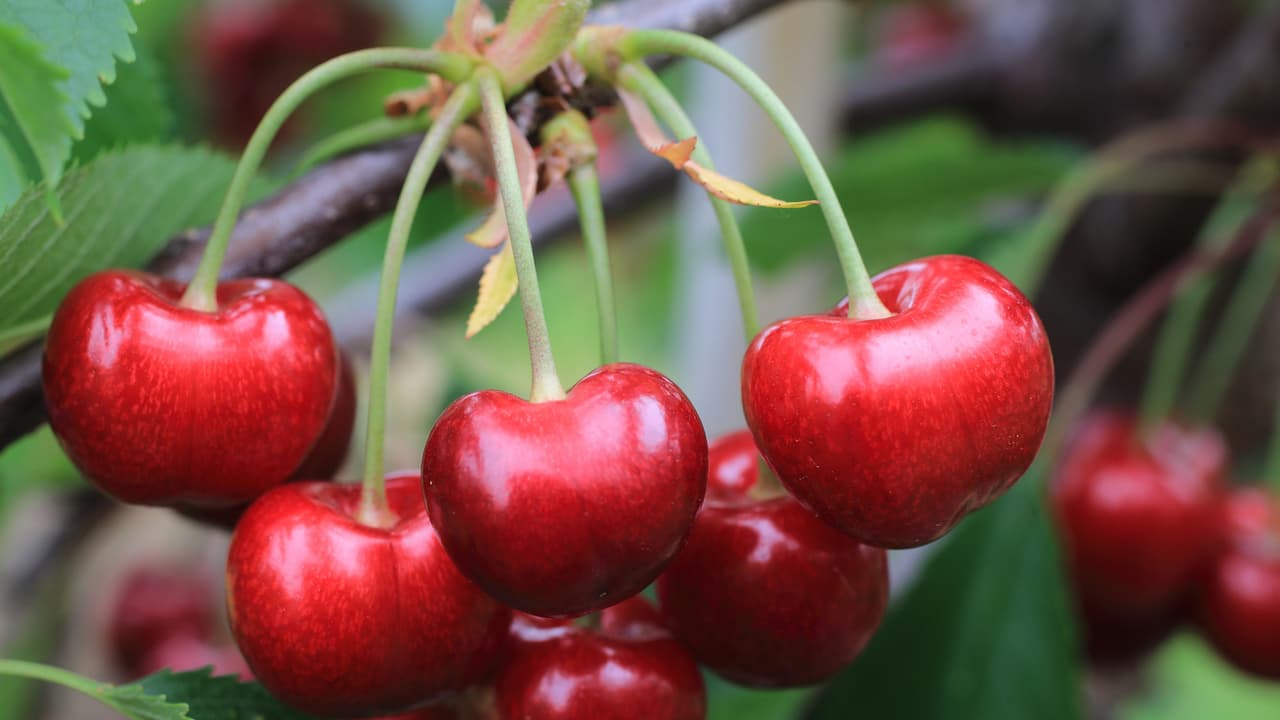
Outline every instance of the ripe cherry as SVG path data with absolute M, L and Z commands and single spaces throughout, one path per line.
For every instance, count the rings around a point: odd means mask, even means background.
M 426 444 L 422 468 L 431 519 L 459 569 L 492 595 L 511 607 L 542 616 L 574 616 L 613 604 L 638 592 L 655 579 L 684 542 L 704 492 L 707 460 L 705 434 L 697 414 L 684 394 L 668 379 L 652 370 L 629 363 L 604 366 L 583 378 L 562 400 L 534 403 L 497 391 L 476 392 L 455 402 L 440 416 Z
M 1218 435 L 1208 429 L 1190 429 L 1168 421 L 1141 435 L 1134 415 L 1119 411 L 1096 411 L 1083 420 L 1065 447 L 1051 489 L 1052 504 L 1061 530 L 1078 603 L 1085 622 L 1087 651 L 1096 660 L 1124 659 L 1141 653 L 1160 641 L 1179 621 L 1192 582 L 1213 548 L 1215 502 L 1227 461 L 1226 447 Z
M 603 611 L 599 630 L 517 614 L 512 623 L 513 648 L 495 683 L 494 703 L 498 720 L 629 720 L 636 717 L 648 720 L 703 720 L 706 712 L 705 690 L 696 664 L 661 624 L 659 616 L 643 598 L 634 597 Z
M 707 499 L 696 519 L 689 541 L 657 581 L 662 609 L 676 638 L 698 661 L 732 682 L 757 687 L 785 687 L 821 682 L 852 661 L 864 647 L 883 617 L 889 595 L 886 551 L 863 544 L 831 528 L 791 498 L 779 493 L 760 492 L 758 455 L 748 430 L 725 436 L 711 445 Z
M 416 471 L 388 475 L 386 488 L 394 525 L 371 528 L 354 520 L 361 493 L 360 486 L 325 482 L 289 483 L 270 492 L 252 504 L 233 533 L 227 568 L 228 609 L 234 637 L 258 680 L 277 697 L 302 711 L 329 716 L 361 716 L 407 712 L 481 679 L 491 670 L 508 625 L 508 612 L 455 570 L 427 516 Z
M 135 677 L 147 674 L 153 669 L 145 658 L 169 638 L 184 637 L 205 643 L 211 639 L 216 623 L 213 588 L 207 580 L 197 574 L 171 569 L 143 566 L 131 570 L 120 584 L 108 614 L 107 639 L 115 660 L 128 676 Z
M 290 476 L 289 481 L 332 479 L 345 461 L 349 448 L 355 421 L 356 407 L 356 390 L 354 372 L 351 362 L 345 353 L 339 352 L 340 365 L 335 400 L 327 422 L 318 440 L 299 468 Z M 233 529 L 248 506 L 248 503 L 238 506 L 214 508 L 178 508 L 183 515 L 206 524 L 229 530 Z
M 894 316 L 870 320 L 849 320 L 844 302 L 830 313 L 789 318 L 769 326 L 754 339 L 744 358 L 741 389 L 746 417 L 760 451 L 790 493 L 823 520 L 864 543 L 900 549 L 925 544 L 947 533 L 964 515 L 986 505 L 1008 489 L 1027 470 L 1043 439 L 1053 398 L 1053 365 L 1044 328 L 1027 299 L 997 271 L 975 259 L 940 255 L 901 265 L 873 278 L 877 294 Z
M 207 5 L 191 19 L 191 49 L 208 96 L 208 116 L 212 132 L 220 143 L 235 146 L 246 142 L 272 102 L 292 82 L 308 70 L 335 55 L 373 45 L 381 33 L 381 20 L 362 3 L 345 0 L 256 0 L 252 2 L 222 2 Z
M 86 278 L 68 293 L 53 318 L 44 352 L 43 385 L 50 424 L 73 463 L 100 489 L 124 502 L 188 507 L 225 507 L 246 503 L 287 478 L 302 462 L 325 426 L 334 397 L 338 359 L 331 333 L 319 308 L 303 292 L 284 282 L 261 279 L 223 281 L 217 289 L 218 311 L 202 312 L 178 304 L 183 286 L 155 276 L 129 271 L 104 271 Z
M 1224 656 L 1240 669 L 1268 679 L 1280 681 L 1280 503 L 1261 489 L 1242 489 L 1231 493 L 1224 503 L 1219 518 L 1223 544 L 1200 583 L 1198 590 L 1198 620 L 1205 634 Z

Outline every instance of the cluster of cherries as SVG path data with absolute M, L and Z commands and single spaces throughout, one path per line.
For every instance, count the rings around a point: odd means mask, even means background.
M 1127 662 L 1143 656 L 1183 623 L 1192 620 L 1225 658 L 1244 671 L 1280 681 L 1280 502 L 1257 487 L 1227 488 L 1228 452 L 1222 438 L 1210 428 L 1190 428 L 1168 420 L 1144 432 L 1132 413 L 1108 409 L 1087 415 L 1066 448 L 1052 488 L 1053 503 L 1065 541 L 1089 656 L 1098 663 Z
M 70 292 L 55 315 L 45 347 L 44 386 L 51 425 L 72 460 L 97 486 L 118 499 L 227 520 L 237 518 L 225 575 L 232 633 L 256 678 L 283 701 L 309 713 L 362 718 L 412 711 L 505 718 L 701 718 L 706 706 L 698 662 L 736 684 L 784 688 L 820 682 L 851 661 L 873 634 L 886 608 L 888 585 L 885 549 L 928 544 L 1009 488 L 1030 464 L 1043 438 L 1053 396 L 1053 367 L 1043 327 L 1025 297 L 994 269 L 968 257 L 938 256 L 895 267 L 873 279 L 888 316 L 852 320 L 844 302 L 828 313 L 787 318 L 757 334 L 742 363 L 743 404 L 749 428 L 708 445 L 699 416 L 675 383 L 649 368 L 618 362 L 591 372 L 562 397 L 533 403 L 497 390 L 468 394 L 443 411 L 426 441 L 421 471 L 399 472 L 364 487 L 295 475 L 309 456 L 346 443 L 352 402 L 341 398 L 342 361 L 321 312 L 301 291 L 279 280 L 221 282 L 212 312 L 186 307 L 178 284 L 140 273 L 110 270 L 88 277 Z M 637 595 L 656 581 L 657 608 Z

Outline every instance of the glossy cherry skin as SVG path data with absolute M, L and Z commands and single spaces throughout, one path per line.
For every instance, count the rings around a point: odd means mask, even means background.
M 1028 468 L 1042 442 L 1052 404 L 1054 377 L 1049 345 L 1042 324 L 1026 298 L 998 272 L 975 259 L 939 255 L 900 265 L 873 278 L 876 291 L 893 316 L 871 320 L 849 320 L 843 303 L 829 314 L 793 317 L 770 325 L 753 340 L 743 360 L 742 395 L 747 422 L 762 454 L 792 496 L 832 526 L 868 544 L 890 548 L 921 546 L 947 533 L 965 514 L 984 506 L 1006 491 Z
M 225 507 L 247 502 L 289 477 L 312 448 L 328 418 L 335 392 L 338 360 L 332 335 L 320 310 L 301 290 L 281 281 L 258 279 L 228 281 L 218 285 L 218 311 L 202 312 L 179 305 L 183 286 L 154 276 L 128 271 L 104 271 L 86 278 L 68 293 L 53 318 L 44 352 L 43 385 L 50 424 L 73 463 L 99 488 L 123 502 L 168 506 Z
M 1105 409 L 1087 415 L 1068 441 L 1051 485 L 1051 501 L 1063 539 L 1077 600 L 1085 622 L 1087 651 L 1097 660 L 1118 659 L 1140 654 L 1159 642 L 1177 623 L 1193 581 L 1214 547 L 1215 504 L 1227 463 L 1227 451 L 1221 437 L 1209 430 L 1192 430 L 1167 421 L 1142 438 L 1133 413 Z
M 339 379 L 334 402 L 327 422 L 319 438 L 301 465 L 290 477 L 288 481 L 317 480 L 333 478 L 344 463 L 350 446 L 356 411 L 356 382 L 351 362 L 345 353 L 340 352 Z M 248 507 L 248 503 L 239 506 L 211 508 L 178 507 L 181 514 L 203 523 L 228 530 L 232 530 Z
M 688 542 L 657 581 L 660 604 L 675 637 L 701 663 L 732 682 L 753 687 L 791 687 L 821 682 L 852 661 L 867 643 L 885 613 L 889 588 L 886 551 L 864 544 L 829 527 L 789 496 L 755 498 L 750 494 L 759 477 L 758 456 L 749 432 L 739 431 L 712 443 L 707 498 L 697 517 Z
M 639 592 L 656 578 L 686 539 L 705 489 L 707 445 L 700 419 L 684 394 L 663 375 L 638 365 L 616 364 L 602 367 L 583 378 L 562 400 L 534 404 L 501 391 L 481 391 L 458 400 L 441 414 L 426 444 L 422 467 L 431 518 L 459 569 L 492 595 L 511 607 L 537 615 L 567 617 L 606 607 Z
M 1280 502 L 1258 489 L 1234 491 L 1225 502 L 1220 522 L 1225 531 L 1224 544 L 1200 582 L 1197 595 L 1198 621 L 1205 634 L 1220 652 L 1238 668 L 1264 678 L 1280 681 Z
M 396 520 L 391 527 L 369 527 L 354 520 L 360 497 L 360 486 L 325 482 L 290 483 L 268 493 L 253 503 L 233 533 L 227 568 L 228 609 L 234 638 L 259 681 L 281 700 L 305 712 L 330 716 L 364 716 L 404 712 L 418 708 L 483 678 L 491 668 L 505 636 L 509 613 L 455 570 L 426 514 L 416 471 L 389 475 L 386 492 Z
M 210 641 L 217 621 L 214 606 L 214 589 L 206 579 L 196 574 L 158 567 L 137 567 L 127 574 L 117 590 L 108 614 L 107 640 L 115 660 L 129 676 L 147 675 L 149 666 L 145 658 L 168 639 L 180 636 L 203 642 Z
M 634 597 L 602 613 L 600 630 L 517 615 L 512 624 L 513 648 L 495 683 L 494 703 L 498 720 L 703 720 L 706 712 L 705 688 L 695 662 L 662 626 L 657 614 L 644 598 Z

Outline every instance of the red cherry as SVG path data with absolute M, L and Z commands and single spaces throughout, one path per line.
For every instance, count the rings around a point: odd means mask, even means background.
M 235 647 L 214 645 L 207 640 L 184 633 L 167 638 L 144 656 L 136 673 L 137 677 L 143 677 L 167 668 L 175 672 L 188 671 L 211 667 L 214 675 L 237 675 L 244 680 L 252 680 L 253 676 L 244 659 Z
M 130 676 L 147 675 L 145 657 L 169 638 L 181 636 L 204 642 L 212 636 L 216 623 L 216 614 L 213 606 L 214 590 L 206 579 L 193 573 L 154 567 L 139 567 L 129 572 L 117 590 L 108 618 L 108 643 L 119 666 Z
M 740 431 L 722 438 L 711 445 L 708 496 L 687 543 L 657 582 L 662 608 L 678 641 L 700 662 L 732 682 L 755 687 L 801 686 L 823 681 L 854 659 L 867 643 L 884 614 L 889 594 L 886 551 L 863 544 L 829 527 L 788 496 L 755 500 L 746 493 L 758 481 L 758 457 L 749 432 Z
M 455 570 L 426 514 L 417 472 L 403 472 L 387 476 L 388 501 L 397 519 L 391 527 L 367 527 L 353 519 L 360 500 L 360 486 L 325 482 L 295 482 L 273 490 L 252 504 L 235 530 L 228 558 L 227 581 L 229 616 L 236 641 L 259 681 L 281 700 L 307 713 L 343 716 L 397 713 L 420 707 L 480 679 L 491 669 L 508 623 L 508 613 Z
M 984 506 L 1006 491 L 1027 470 L 1043 439 L 1053 398 L 1053 365 L 1044 329 L 1027 299 L 996 270 L 969 257 L 937 256 L 901 265 L 874 278 L 875 289 L 893 317 L 851 322 L 842 304 L 829 314 L 794 317 L 772 324 L 755 338 L 743 359 L 742 394 L 747 421 L 764 458 L 796 499 L 834 527 L 868 544 L 891 548 L 920 546 L 946 534 L 965 514 Z
M 1223 523 L 1227 544 L 1212 562 L 1198 590 L 1198 619 L 1206 635 L 1222 654 L 1240 669 L 1268 679 L 1280 681 L 1280 503 L 1262 491 L 1254 489 L 1234 491 L 1225 502 Z
M 603 612 L 599 631 L 564 623 L 549 623 L 517 614 L 512 623 L 513 655 L 501 670 L 495 685 L 495 703 L 499 720 L 693 720 L 703 720 L 706 710 L 705 688 L 695 663 L 662 626 L 656 612 L 642 598 L 634 597 Z
M 346 460 L 350 446 L 356 417 L 356 380 L 351 362 L 345 353 L 339 352 L 339 367 L 338 380 L 334 402 L 326 425 L 311 451 L 291 476 L 291 480 L 333 479 Z
M 299 468 L 290 476 L 289 481 L 332 479 L 345 461 L 349 449 L 356 412 L 356 393 L 354 372 L 350 361 L 345 353 L 339 352 L 339 374 L 335 400 L 327 422 L 318 440 Z M 231 507 L 207 508 L 179 507 L 179 512 L 185 516 L 203 523 L 228 530 L 233 529 L 248 507 L 247 503 Z
M 97 487 L 120 500 L 139 504 L 223 507 L 247 502 L 286 479 L 302 461 L 324 428 L 334 396 L 338 362 L 331 332 L 319 308 L 297 288 L 281 281 L 258 279 L 227 281 L 218 286 L 218 311 L 205 313 L 179 305 L 182 286 L 154 276 L 128 271 L 104 271 L 86 278 L 69 292 L 54 316 L 44 352 L 43 383 L 50 424 L 70 458 Z
M 616 364 L 602 367 L 583 378 L 562 401 L 532 403 L 498 390 L 474 393 L 455 402 L 440 416 L 428 439 L 422 464 L 430 515 L 459 569 L 492 595 L 511 607 L 544 616 L 574 616 L 610 605 L 637 593 L 654 580 L 684 542 L 704 492 L 707 460 L 705 434 L 697 414 L 684 394 L 663 375 L 638 365 Z
M 891 72 L 935 61 L 956 51 L 965 38 L 969 20 L 954 4 L 945 2 L 905 4 L 888 9 L 881 24 L 875 55 L 876 59 Z
M 1078 601 L 1085 620 L 1087 648 L 1095 660 L 1122 659 L 1137 655 L 1154 646 L 1177 624 L 1188 589 L 1213 547 L 1215 500 L 1227 460 L 1226 447 L 1216 432 L 1189 429 L 1170 422 L 1163 423 L 1142 439 L 1132 413 L 1099 410 L 1085 417 L 1065 447 L 1051 490 L 1052 502 L 1063 536 Z

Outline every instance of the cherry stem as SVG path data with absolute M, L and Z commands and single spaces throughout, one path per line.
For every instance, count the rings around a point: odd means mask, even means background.
M 875 290 L 837 195 L 823 166 L 807 137 L 788 109 L 769 86 L 754 72 L 731 54 L 702 37 L 682 32 L 662 30 L 635 30 L 626 32 L 618 41 L 617 47 L 625 60 L 639 60 L 649 55 L 670 54 L 684 56 L 698 60 L 722 72 L 749 94 L 771 119 L 793 151 L 817 198 L 834 241 L 850 299 L 849 318 L 862 320 L 888 317 L 892 314 L 882 303 Z
M 1206 306 L 1217 279 L 1217 273 L 1206 274 L 1186 283 L 1178 290 L 1166 313 L 1150 360 L 1148 376 L 1143 391 L 1139 407 L 1139 426 L 1144 437 L 1169 419 L 1173 412 L 1184 382 Z M 1207 253 L 1217 251 L 1230 236 L 1219 233 L 1211 221 L 1202 232 L 1196 247 Z
M 353 150 L 370 145 L 425 131 L 431 124 L 430 116 L 426 113 L 418 113 L 407 117 L 379 117 L 337 132 L 322 140 L 310 148 L 297 163 L 290 177 L 296 178 L 317 165 Z
M 270 107 L 251 137 L 240 159 L 216 219 L 200 263 L 181 301 L 187 307 L 211 312 L 217 309 L 216 292 L 217 280 L 232 232 L 252 180 L 278 131 L 291 114 L 311 95 L 323 88 L 345 78 L 373 69 L 400 69 L 438 74 L 448 80 L 458 82 L 470 72 L 474 62 L 459 55 L 415 48 L 376 48 L 348 53 L 332 59 L 312 69 L 289 86 Z
M 1196 369 L 1187 397 L 1187 406 L 1190 417 L 1201 422 L 1210 422 L 1217 414 L 1230 382 L 1247 348 L 1249 340 L 1280 277 L 1280 234 L 1272 232 L 1253 254 L 1230 297 L 1209 341 L 1204 355 Z
M 598 174 L 595 161 L 574 164 L 568 173 L 567 180 L 579 214 L 582 234 L 591 269 L 598 313 L 601 364 L 617 363 L 619 355 L 619 345 L 617 325 L 615 299 L 611 276 L 603 205 Z
M 533 254 L 530 229 L 528 225 L 502 88 L 498 77 L 492 69 L 480 68 L 475 75 L 480 93 L 484 116 L 495 164 L 499 191 L 503 206 L 515 263 L 522 308 L 528 338 L 532 375 L 531 402 L 562 400 L 566 396 L 558 378 L 540 293 Z
M 1233 128 L 1224 125 L 1196 123 L 1162 126 L 1128 135 L 1106 146 L 1083 162 L 1055 186 L 1023 244 L 1028 249 L 1005 274 L 1029 294 L 1033 294 L 1040 284 L 1060 241 L 1083 208 L 1101 191 L 1113 188 L 1117 190 L 1167 192 L 1174 189 L 1186 192 L 1186 182 L 1172 188 L 1161 182 L 1150 188 L 1126 185 L 1123 181 L 1146 162 L 1163 153 L 1203 146 L 1231 146 L 1251 144 L 1251 138 L 1239 138 Z M 1161 180 L 1169 176 L 1167 169 L 1161 168 Z M 1212 191 L 1218 193 L 1221 187 L 1215 182 Z
M 692 154 L 695 161 L 710 170 L 714 170 L 713 161 L 693 123 L 675 97 L 648 66 L 639 62 L 625 63 L 618 73 L 618 81 L 627 89 L 640 95 L 652 109 L 661 121 L 667 125 L 678 138 L 698 137 L 699 141 L 695 146 Z M 730 203 L 708 192 L 708 196 L 718 223 L 733 275 L 746 339 L 749 343 L 760 330 L 759 315 L 751 279 L 749 263 L 743 237 L 733 209 Z
M 456 89 L 441 109 L 434 124 L 426 134 L 410 166 L 394 211 L 383 262 L 371 354 L 365 465 L 361 502 L 357 519 L 370 526 L 382 526 L 390 516 L 385 487 L 384 468 L 384 440 L 386 420 L 387 389 L 395 309 L 400 275 L 408 241 L 419 203 L 430 177 L 455 130 L 477 108 L 478 100 L 474 86 L 464 83 Z
M 113 686 L 93 680 L 64 669 L 43 664 L 13 659 L 0 659 L 0 675 L 23 678 L 51 683 L 74 690 L 92 698 L 123 714 L 126 710 L 113 701 L 109 693 Z

